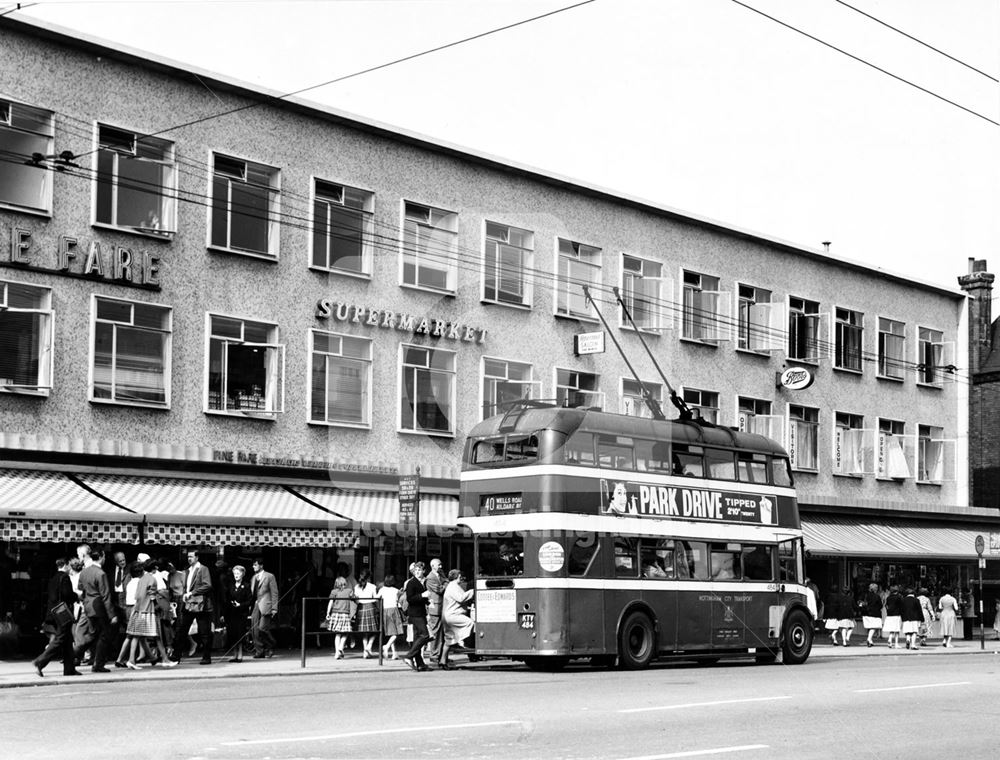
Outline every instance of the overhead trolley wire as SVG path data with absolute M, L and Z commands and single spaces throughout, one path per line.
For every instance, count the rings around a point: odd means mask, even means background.
M 1000 122 L 990 118 L 976 111 L 892 72 L 885 69 L 861 57 L 851 53 L 803 30 L 764 12 L 740 0 L 730 0 L 734 3 L 769 20 L 850 58 L 881 73 L 959 109 L 969 114 L 996 126 L 1000 126 Z

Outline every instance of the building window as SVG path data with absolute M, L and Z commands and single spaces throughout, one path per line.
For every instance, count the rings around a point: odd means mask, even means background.
M 374 235 L 373 228 L 374 195 L 370 192 L 317 179 L 314 182 L 312 247 L 312 267 L 335 272 L 370 276 Z
M 583 287 L 595 288 L 599 286 L 601 275 L 601 249 L 560 238 L 557 241 L 557 275 L 556 314 L 560 316 L 589 319 L 597 319 L 584 294 Z
M 105 125 L 98 125 L 98 141 L 95 219 L 97 223 L 165 236 L 175 233 L 176 193 L 176 172 L 173 142 L 155 137 L 149 137 Z
M 955 370 L 951 355 L 951 344 L 945 344 L 942 331 L 922 327 L 918 327 L 918 381 L 922 384 L 941 387 L 946 377 L 952 376 Z
M 505 412 L 521 399 L 539 398 L 541 384 L 533 379 L 533 367 L 529 364 L 501 359 L 483 357 L 483 373 L 482 396 L 483 402 L 482 419 Z
M 714 424 L 718 422 L 719 402 L 719 396 L 718 392 L 704 390 L 693 388 L 683 387 L 681 395 L 682 399 L 695 416 Z
M 682 307 L 682 338 L 709 343 L 716 343 L 729 337 L 731 324 L 729 305 L 729 295 L 719 290 L 719 278 L 690 271 L 683 271 Z
M 781 439 L 781 418 L 772 414 L 772 404 L 770 400 L 739 396 L 737 400 L 738 411 L 738 429 L 741 431 L 761 435 L 776 440 Z
M 878 477 L 899 480 L 911 478 L 911 456 L 905 435 L 905 424 L 901 421 L 885 419 L 880 419 L 878 428 L 876 473 Z
M 837 307 L 835 311 L 835 349 L 834 366 L 841 369 L 862 372 L 863 334 L 863 313 Z
M 54 121 L 53 112 L 5 100 L 0 100 L 0 154 L 4 157 L 3 168 L 0 172 L 0 204 L 42 213 L 52 213 L 52 179 L 51 162 L 54 151 Z
M 902 380 L 904 376 L 905 327 L 904 323 L 882 317 L 878 321 L 879 326 L 878 339 L 878 360 L 880 377 Z
M 796 297 L 789 297 L 789 335 L 788 358 L 804 361 L 818 362 L 822 355 L 822 322 L 819 310 L 819 303 Z
M 284 392 L 284 366 L 285 346 L 277 343 L 279 330 L 276 325 L 211 314 L 208 315 L 209 329 L 206 412 L 256 417 L 272 419 L 283 410 Z
M 818 450 L 819 414 L 818 409 L 794 405 L 789 405 L 788 436 L 788 443 L 787 447 L 793 469 L 804 470 L 818 470 Z
M 451 435 L 455 433 L 456 352 L 411 345 L 401 344 L 402 366 L 400 418 L 400 429 L 404 431 Z
M 210 247 L 276 259 L 278 254 L 279 171 L 269 166 L 215 154 L 213 168 L 212 202 L 210 228 Z
M 599 390 L 599 375 L 572 370 L 556 368 L 556 394 L 557 404 L 566 407 L 595 407 L 602 408 L 604 403 L 604 393 Z
M 488 221 L 485 227 L 485 241 L 483 301 L 531 307 L 531 272 L 534 243 L 534 236 L 532 232 Z
M 449 292 L 456 291 L 457 271 L 458 214 L 452 212 L 404 201 L 404 230 L 401 262 L 402 266 L 401 281 L 403 285 Z
M 955 440 L 944 440 L 944 433 L 943 428 L 925 425 L 918 425 L 917 480 L 924 483 L 940 483 L 954 478 L 955 448 Z
M 859 476 L 865 472 L 864 461 L 864 416 L 847 413 L 835 412 L 835 431 L 833 473 L 840 475 L 850 475 Z
M 623 254 L 622 261 L 622 284 L 621 297 L 625 307 L 629 312 L 636 327 L 641 330 L 658 330 L 666 326 L 663 314 L 663 296 L 662 263 Z M 623 311 L 621 324 L 626 327 L 632 327 Z
M 662 384 L 643 381 L 642 386 L 633 379 L 622 378 L 621 413 L 626 415 L 652 419 L 652 414 L 646 402 L 642 389 L 643 386 L 656 404 L 662 408 L 662 399 L 663 391 Z
M 777 314 L 776 304 L 772 303 L 772 291 L 743 284 L 738 285 L 738 313 L 737 318 L 738 348 L 747 351 L 762 352 L 780 349 L 782 340 L 781 336 L 784 331 L 782 326 L 773 324 Z
M 51 289 L 14 282 L 0 280 L 0 392 L 47 395 L 52 385 L 53 369 L 54 315 L 51 309 Z
M 371 423 L 372 340 L 317 330 L 311 330 L 311 353 L 310 422 L 320 424 L 334 424 L 369 427 Z
M 91 400 L 115 403 L 169 407 L 170 399 L 170 368 L 172 313 L 169 307 L 137 302 L 131 302 L 95 296 L 92 365 Z

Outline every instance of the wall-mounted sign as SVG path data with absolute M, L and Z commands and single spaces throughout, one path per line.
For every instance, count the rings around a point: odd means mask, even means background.
M 482 344 L 486 339 L 488 330 L 459 323 L 426 316 L 421 316 L 351 304 L 334 302 L 329 299 L 322 299 L 317 302 L 315 317 L 324 320 L 333 318 L 339 321 L 365 325 L 415 334 L 466 342 Z
M 789 390 L 794 391 L 806 389 L 811 386 L 815 378 L 813 374 L 809 369 L 800 367 L 791 367 L 784 370 L 779 376 L 779 386 Z
M 33 242 L 31 230 L 12 227 L 7 260 L 0 260 L 0 265 L 66 276 L 109 281 L 115 284 L 159 290 L 160 258 L 147 252 L 93 240 L 84 247 L 76 236 L 60 235 L 56 250 L 44 251 Z
M 602 353 L 605 351 L 605 336 L 603 330 L 602 332 L 582 333 L 574 335 L 574 354 L 578 356 L 591 354 Z

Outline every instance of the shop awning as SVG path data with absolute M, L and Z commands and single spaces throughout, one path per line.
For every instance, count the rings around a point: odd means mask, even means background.
M 112 475 L 79 475 L 79 480 L 97 493 L 135 512 L 146 520 L 145 539 L 147 543 L 170 545 L 199 544 L 253 546 L 347 546 L 353 544 L 357 536 L 348 521 L 301 498 L 290 489 L 280 485 L 248 482 Z
M 5 541 L 48 542 L 136 543 L 139 538 L 138 525 L 142 520 L 141 516 L 89 490 L 77 479 L 64 473 L 27 470 L 0 469 L 0 539 Z
M 308 499 L 331 511 L 351 519 L 355 524 L 382 527 L 396 526 L 400 523 L 398 493 L 390 491 L 376 491 L 354 490 L 316 486 L 293 486 L 292 489 Z M 420 528 L 456 528 L 458 516 L 458 497 L 449 495 L 421 493 L 420 498 Z
M 827 516 L 803 516 L 801 521 L 806 550 L 813 555 L 846 556 L 882 558 L 897 558 L 910 557 L 975 559 L 977 555 L 974 547 L 976 535 L 989 536 L 990 526 L 959 526 L 949 523 L 887 518 L 878 520 Z

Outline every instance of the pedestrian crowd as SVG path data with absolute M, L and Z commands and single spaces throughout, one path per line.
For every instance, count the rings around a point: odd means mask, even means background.
M 939 596 L 933 599 L 926 588 L 892 584 L 885 589 L 873 582 L 854 595 L 848 588 L 840 589 L 834 584 L 823 602 L 821 615 L 824 627 L 833 645 L 848 646 L 859 619 L 866 636 L 866 645 L 871 648 L 883 639 L 889 648 L 902 648 L 913 650 L 927 646 L 932 630 L 941 638 L 941 647 L 951 647 L 961 620 L 963 639 L 972 639 L 977 613 L 975 598 L 970 589 L 963 589 L 958 598 L 952 594 L 953 588 L 944 588 Z M 995 615 L 992 629 L 995 637 L 1000 639 L 1000 600 L 996 600 L 992 611 Z
M 187 568 L 179 569 L 166 558 L 154 559 L 142 552 L 130 563 L 123 552 L 115 552 L 110 563 L 104 552 L 81 543 L 74 558 L 55 560 L 55 575 L 49 580 L 43 630 L 49 637 L 44 651 L 31 662 L 39 677 L 50 662 L 60 658 L 65 676 L 80 675 L 79 665 L 89 663 L 94 673 L 110 673 L 109 662 L 116 668 L 134 670 L 146 667 L 176 667 L 183 658 L 200 654 L 200 665 L 211 665 L 216 636 L 224 628 L 232 662 L 242 662 L 245 648 L 258 659 L 272 656 L 279 597 L 275 576 L 264 569 L 263 560 L 255 560 L 249 582 L 244 567 L 238 564 L 221 575 L 219 589 L 214 589 L 210 570 L 200 563 L 197 549 L 186 552 Z
M 460 570 L 452 570 L 444 576 L 441 559 L 430 559 L 430 571 L 423 562 L 410 563 L 408 578 L 399 583 L 394 575 L 386 575 L 377 586 L 367 570 L 362 570 L 355 581 L 348 567 L 342 564 L 330 594 L 322 626 L 335 635 L 334 657 L 342 660 L 351 640 L 355 635 L 362 639 L 362 658 L 377 657 L 375 646 L 381 646 L 383 656 L 389 659 L 402 659 L 413 671 L 422 672 L 432 668 L 453 669 L 449 654 L 464 652 L 474 659 L 474 624 L 472 615 L 474 596 L 466 577 Z M 410 646 L 400 656 L 396 647 L 397 638 L 405 634 Z M 384 641 L 376 642 L 380 632 Z

